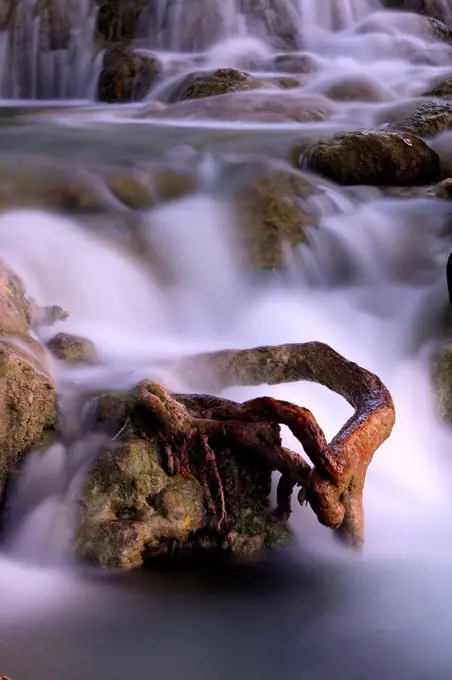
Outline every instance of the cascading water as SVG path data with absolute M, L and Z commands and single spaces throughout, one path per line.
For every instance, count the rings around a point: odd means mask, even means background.
M 315 226 L 308 229 L 309 243 L 287 251 L 287 270 L 250 278 L 237 243 L 237 208 L 230 195 L 263 158 L 281 158 L 286 145 L 339 130 L 380 125 L 388 110 L 420 95 L 432 80 L 450 70 L 450 46 L 426 35 L 418 16 L 382 11 L 380 3 L 362 0 L 203 2 L 199 0 L 160 0 L 148 5 L 148 48 L 191 52 L 164 55 L 193 67 L 194 51 L 205 50 L 203 66 L 236 66 L 251 52 L 267 63 L 282 47 L 306 50 L 319 69 L 303 82 L 302 92 L 328 96 L 331 87 L 351 78 L 372 85 L 372 101 L 335 102 L 331 119 L 325 123 L 283 124 L 152 120 L 139 107 L 49 110 L 8 129 L 7 149 L 20 145 L 77 164 L 155 159 L 170 146 L 178 167 L 197 174 L 192 193 L 139 213 L 132 230 L 139 233 L 139 247 L 129 252 L 110 235 L 114 219 L 127 229 L 132 211 L 78 218 L 26 209 L 0 215 L 0 256 L 21 275 L 29 293 L 43 304 L 58 304 L 70 311 L 70 317 L 41 338 L 60 330 L 91 338 L 99 349 L 100 365 L 75 368 L 54 361 L 54 374 L 59 394 L 62 440 L 28 458 L 15 487 L 0 565 L 0 671 L 14 678 L 112 678 L 163 674 L 167 678 L 292 680 L 304 673 L 317 680 L 337 674 L 355 680 L 449 680 L 452 658 L 448 635 L 451 620 L 447 592 L 452 562 L 452 439 L 450 430 L 436 419 L 430 374 L 431 347 L 448 299 L 444 273 L 450 246 L 450 203 L 426 196 L 391 198 L 377 188 L 341 189 L 320 178 L 302 175 L 320 190 L 299 204 L 315 216 Z M 297 507 L 291 520 L 296 536 L 294 547 L 245 567 L 198 574 L 103 575 L 76 562 L 71 551 L 80 487 L 102 441 L 89 433 L 89 395 L 104 389 L 127 388 L 152 374 L 176 391 L 184 388 L 171 375 L 158 373 L 158 359 L 199 350 L 321 340 L 379 375 L 391 390 L 398 416 L 393 435 L 376 454 L 369 470 L 365 495 L 367 541 L 361 558 L 343 551 L 307 508 Z M 350 415 L 349 405 L 319 385 L 301 384 L 231 390 L 225 395 L 240 400 L 266 393 L 310 407 L 330 438 Z M 3 71 L 4 96 L 80 96 L 87 90 L 63 90 L 50 75 L 38 93 L 43 61 L 36 71 Z M 165 268 L 166 279 L 152 267 L 156 259 Z M 100 222 L 106 230 L 95 236 L 92 225 Z M 288 446 L 297 447 L 288 432 L 283 433 Z
M 0 68 L 0 96 L 4 99 L 82 99 L 89 96 L 91 83 L 98 65 L 95 58 L 94 31 L 97 12 L 96 5 L 90 0 L 20 0 L 13 3 L 7 3 L 10 8 L 5 14 L 0 32 L 0 52 L 2 56 Z

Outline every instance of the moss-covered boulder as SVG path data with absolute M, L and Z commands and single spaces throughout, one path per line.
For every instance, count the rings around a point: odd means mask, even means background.
M 411 134 L 380 130 L 343 133 L 313 144 L 300 159 L 302 165 L 331 179 L 339 184 L 352 185 L 364 184 L 378 186 L 427 184 L 440 179 L 440 162 L 436 153 L 421 139 Z
M 141 565 L 145 548 L 149 551 L 172 541 L 185 541 L 190 534 L 202 528 L 206 519 L 203 487 L 195 480 L 189 480 L 179 475 L 169 477 L 161 466 L 158 440 L 148 441 L 138 438 L 132 438 L 128 441 L 111 444 L 105 448 L 89 474 L 80 505 L 80 519 L 77 546 L 78 554 L 106 568 L 130 569 Z
M 55 390 L 50 374 L 45 351 L 38 341 L 30 334 L 30 324 L 32 320 L 32 310 L 25 296 L 25 291 L 19 278 L 0 262 L 0 460 L 0 500 L 9 476 L 15 473 L 18 462 L 33 446 L 39 443 L 46 429 L 54 424 L 56 418 L 55 401 Z
M 91 341 L 85 338 L 64 333 L 58 333 L 47 343 L 47 347 L 52 354 L 59 360 L 70 364 L 83 363 L 93 363 L 97 360 L 98 356 L 97 350 L 95 344 Z
M 294 247 L 307 241 L 306 228 L 316 224 L 317 217 L 310 206 L 308 200 L 312 195 L 320 194 L 321 190 L 300 173 L 273 167 L 266 165 L 242 182 L 234 197 L 234 205 L 242 239 L 243 247 L 251 267 L 261 269 L 281 268 L 284 264 L 286 247 Z
M 452 102 L 448 101 L 433 100 L 417 103 L 405 116 L 403 109 L 399 115 L 396 111 L 394 116 L 389 118 L 388 123 L 389 129 L 398 130 L 422 137 L 427 138 L 432 138 L 444 131 L 452 129 Z
M 176 394 L 178 414 L 182 417 L 179 446 L 185 446 L 191 472 L 182 473 L 174 467 L 174 461 L 164 429 L 160 429 L 153 412 L 144 407 L 138 396 L 140 392 L 157 394 L 155 384 L 145 382 L 127 395 L 114 394 L 104 395 L 97 399 L 97 420 L 114 438 L 105 447 L 89 472 L 80 502 L 76 548 L 78 555 L 106 568 L 131 569 L 150 559 L 204 554 L 212 552 L 245 556 L 263 548 L 288 545 L 291 535 L 284 523 L 276 521 L 269 509 L 269 497 L 271 489 L 271 467 L 244 449 L 215 444 L 216 471 L 212 479 L 220 480 L 226 514 L 223 522 L 219 524 L 212 507 L 215 500 L 207 480 L 213 476 L 207 472 L 205 453 L 197 438 L 186 440 L 181 432 L 190 438 L 189 414 L 199 414 L 213 398 Z M 280 442 L 278 426 L 266 425 L 259 426 L 262 442 L 270 446 Z
M 162 68 L 159 59 L 150 53 L 114 46 L 106 50 L 98 85 L 98 99 L 103 102 L 114 103 L 123 103 L 143 100 L 150 91 L 160 76 Z
M 248 74 L 232 68 L 223 68 L 212 71 L 192 73 L 185 77 L 182 81 L 171 94 L 169 99 L 170 103 L 192 99 L 196 99 L 252 89 L 258 86 L 258 81 Z
M 135 38 L 140 37 L 140 27 L 145 28 L 142 21 L 144 13 L 149 4 L 148 0 L 95 0 L 98 6 L 98 10 L 96 28 L 96 41 L 100 47 L 106 47 L 110 45 L 118 43 L 125 44 L 130 44 Z
M 209 119 L 227 121 L 267 123 L 300 122 L 320 122 L 329 118 L 337 109 L 333 102 L 324 97 L 317 95 L 306 95 L 295 92 L 286 91 L 264 92 L 255 91 L 231 93 L 194 100 L 179 102 L 168 106 L 164 111 L 151 113 L 153 118 L 161 119 L 174 118 L 204 120 Z M 147 116 L 146 109 L 140 115 Z

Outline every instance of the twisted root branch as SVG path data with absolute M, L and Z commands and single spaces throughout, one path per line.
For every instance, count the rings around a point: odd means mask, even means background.
M 286 519 L 291 513 L 291 496 L 295 486 L 301 486 L 299 500 L 310 504 L 321 523 L 335 530 L 350 544 L 358 546 L 362 543 L 364 531 L 363 491 L 367 469 L 376 450 L 390 436 L 395 420 L 395 411 L 390 393 L 377 376 L 347 360 L 327 345 L 315 342 L 206 354 L 180 360 L 171 367 L 192 389 L 219 391 L 231 386 L 269 384 L 306 380 L 319 383 L 340 394 L 355 408 L 355 412 L 329 444 L 315 418 L 309 410 L 288 402 L 266 397 L 250 400 L 242 404 L 206 395 L 170 395 L 159 385 L 147 383 L 140 395 L 141 401 L 158 419 L 172 443 L 167 462 L 169 469 L 175 469 L 176 459 L 183 474 L 190 474 L 190 450 L 201 445 L 217 491 L 210 494 L 219 507 L 218 528 L 222 525 L 226 517 L 224 493 L 216 461 L 215 446 L 226 445 L 247 451 L 264 459 L 271 469 L 282 472 L 277 495 L 279 516 Z M 271 440 L 263 435 L 263 427 L 286 425 L 300 442 L 313 467 L 299 455 L 282 446 L 279 438 Z M 211 489 L 210 481 L 204 479 L 205 486 Z

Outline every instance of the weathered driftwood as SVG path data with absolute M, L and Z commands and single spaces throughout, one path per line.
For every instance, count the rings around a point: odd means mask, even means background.
M 247 439 L 249 447 L 270 461 L 274 468 L 282 473 L 278 494 L 279 512 L 285 517 L 290 511 L 290 496 L 295 485 L 303 487 L 300 499 L 309 502 L 321 523 L 338 531 L 346 541 L 358 547 L 362 542 L 364 533 L 363 491 L 367 469 L 376 450 L 390 436 L 395 420 L 395 409 L 390 393 L 378 377 L 343 357 L 326 344 L 313 342 L 304 344 L 292 344 L 243 350 L 229 350 L 190 357 L 175 363 L 172 368 L 190 388 L 218 392 L 231 386 L 246 385 L 275 384 L 305 380 L 319 383 L 339 394 L 354 407 L 355 412 L 329 444 L 310 410 L 286 402 L 266 397 L 252 400 L 240 405 L 207 399 L 203 418 L 193 420 L 189 425 L 204 438 L 217 435 L 219 431 L 227 432 L 227 436 L 241 442 Z M 244 423 L 267 422 L 287 425 L 301 444 L 314 466 L 311 471 L 300 456 L 282 447 L 278 450 L 267 450 L 252 439 L 251 431 Z M 144 397 L 146 402 L 169 428 L 187 427 L 176 402 L 168 400 L 167 393 L 158 393 Z M 202 443 L 211 459 L 212 453 L 205 438 Z M 212 421 L 213 416 L 221 422 Z

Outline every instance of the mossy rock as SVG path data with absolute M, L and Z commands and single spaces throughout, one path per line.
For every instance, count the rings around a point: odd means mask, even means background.
M 452 129 L 452 102 L 448 101 L 431 100 L 418 103 L 406 116 L 401 115 L 400 118 L 396 115 L 393 119 L 389 121 L 389 129 L 398 130 L 422 137 L 431 139 L 442 132 Z
M 147 8 L 149 4 L 149 0 L 95 0 L 99 7 L 96 26 L 96 41 L 100 47 L 106 47 L 116 43 L 129 44 L 136 38 L 141 36 L 139 31 L 144 12 Z
M 338 134 L 328 139 L 313 144 L 300 160 L 304 166 L 327 177 L 340 184 L 349 185 L 364 184 L 378 186 L 405 186 L 430 183 L 440 179 L 440 162 L 436 153 L 421 139 L 411 134 L 380 130 L 372 130 Z
M 175 103 L 160 112 L 151 112 L 152 117 L 158 119 L 179 118 L 177 119 L 213 120 L 262 123 L 307 122 L 321 122 L 328 119 L 337 109 L 334 103 L 324 97 L 316 95 L 307 95 L 285 91 L 265 92 L 253 91 L 255 92 L 237 92 Z M 146 116 L 146 109 L 141 115 Z
M 89 473 L 80 504 L 79 525 L 77 541 L 77 550 L 79 555 L 107 568 L 128 569 L 142 565 L 143 551 L 171 539 L 181 541 L 187 538 L 191 532 L 199 530 L 205 524 L 204 490 L 195 480 L 187 480 L 179 475 L 168 477 L 160 464 L 159 444 L 157 440 L 149 442 L 138 438 L 133 438 L 126 442 L 113 443 L 106 447 Z
M 52 338 L 47 344 L 49 351 L 59 360 L 70 364 L 85 363 L 92 363 L 96 362 L 98 355 L 96 347 L 93 342 L 85 338 L 64 333 L 59 333 Z
M 158 386 L 153 383 L 143 383 L 129 393 L 105 394 L 95 400 L 98 425 L 113 438 L 104 448 L 88 474 L 79 507 L 76 549 L 80 556 L 109 569 L 129 569 L 140 566 L 144 560 L 211 553 L 230 554 L 245 556 L 263 548 L 285 546 L 291 541 L 292 535 L 285 525 L 276 521 L 268 508 L 272 482 L 272 472 L 267 463 L 252 456 L 245 450 L 215 449 L 218 470 L 223 486 L 226 509 L 226 522 L 219 528 L 216 517 L 207 510 L 206 488 L 196 480 L 206 467 L 204 448 L 189 448 L 190 475 L 168 474 L 164 432 L 160 432 L 150 411 L 142 406 L 138 395 L 146 391 L 161 396 Z M 261 433 L 262 441 L 270 446 L 280 442 L 278 425 L 264 425 Z M 191 395 L 173 395 L 188 413 L 198 413 Z
M 441 419 L 452 424 L 452 342 L 449 341 L 436 352 L 433 358 L 433 380 L 435 391 L 435 397 L 437 413 Z
M 308 208 L 307 199 L 311 196 L 322 192 L 300 173 L 267 167 L 241 186 L 234 197 L 234 204 L 243 240 L 243 245 L 252 268 L 263 269 L 281 268 L 284 264 L 286 246 L 294 247 L 307 241 L 306 228 L 316 224 L 316 215 Z
M 162 69 L 160 61 L 151 54 L 129 49 L 121 48 L 115 46 L 107 50 L 104 57 L 103 67 L 98 81 L 98 99 L 103 102 L 114 103 L 124 103 L 144 100 L 160 76 Z
M 241 71 L 231 68 L 222 68 L 213 71 L 193 73 L 186 76 L 171 95 L 169 99 L 170 103 L 187 100 L 215 96 L 223 94 L 251 89 L 256 86 L 255 81 L 250 75 Z

